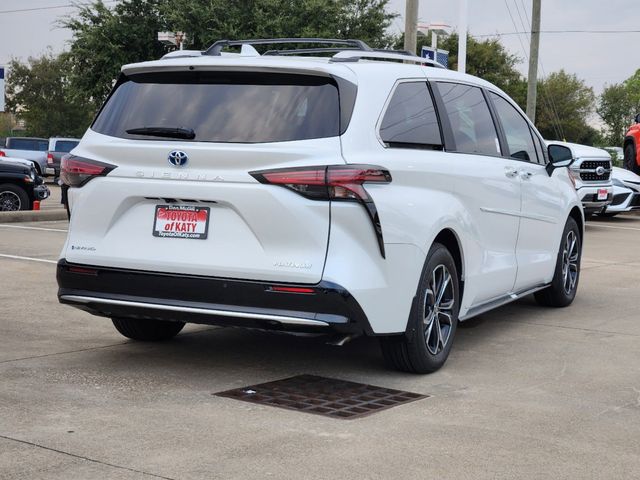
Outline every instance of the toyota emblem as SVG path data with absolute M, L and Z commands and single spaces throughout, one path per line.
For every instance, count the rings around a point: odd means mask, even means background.
M 598 166 L 596 169 L 596 174 L 599 176 L 601 176 L 605 174 L 605 168 L 601 166 Z
M 185 152 L 176 150 L 168 153 L 168 160 L 170 164 L 177 167 L 181 167 L 185 165 L 188 161 L 188 156 Z

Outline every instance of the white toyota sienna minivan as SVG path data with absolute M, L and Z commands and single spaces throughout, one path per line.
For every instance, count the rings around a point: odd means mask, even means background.
M 540 304 L 562 308 L 573 301 L 578 286 L 584 222 L 581 205 L 567 168 L 573 160 L 566 146 L 546 146 L 537 130 L 506 93 L 479 78 L 450 71 L 429 60 L 398 52 L 373 50 L 359 40 L 274 39 L 243 41 L 220 41 L 204 52 L 181 51 L 157 61 L 126 65 L 104 105 L 80 143 L 62 163 L 62 179 L 69 187 L 70 229 L 57 269 L 60 302 L 110 319 L 123 336 L 145 341 L 170 339 L 188 322 L 295 332 L 329 333 L 343 341 L 359 334 L 378 336 L 387 363 L 406 372 L 431 372 L 444 365 L 460 322 L 533 292 Z

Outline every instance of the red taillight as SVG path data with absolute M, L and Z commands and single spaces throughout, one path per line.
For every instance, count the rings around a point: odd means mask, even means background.
M 113 165 L 97 161 L 71 155 L 66 155 L 61 159 L 60 176 L 63 183 L 72 187 L 80 187 L 93 178 L 100 176 L 105 176 L 117 167 Z
M 321 200 L 353 200 L 367 202 L 371 200 L 363 186 L 364 183 L 389 183 L 392 179 L 388 171 L 380 167 L 368 165 L 334 165 L 330 166 L 306 167 L 249 172 L 252 176 L 262 183 L 282 186 L 309 198 Z
M 268 291 L 274 292 L 287 293 L 308 294 L 312 294 L 316 292 L 313 288 L 299 287 L 293 287 L 275 286 L 271 286 Z
M 0 157 L 5 157 L 6 155 L 4 151 L 0 150 Z
M 48 153 L 47 156 L 47 164 L 49 165 L 53 165 L 54 161 L 53 155 L 50 153 Z
M 382 256 L 385 257 L 385 253 L 381 227 L 376 206 L 364 187 L 364 183 L 390 183 L 392 179 L 389 171 L 378 166 L 353 164 L 355 165 L 337 165 L 289 168 L 249 172 L 252 176 L 262 183 L 282 186 L 308 198 L 315 200 L 328 200 L 357 201 L 364 206 L 372 222 L 378 242 Z

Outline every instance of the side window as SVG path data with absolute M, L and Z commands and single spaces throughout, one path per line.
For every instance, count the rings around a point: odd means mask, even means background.
M 399 84 L 393 94 L 383 118 L 380 129 L 380 138 L 390 147 L 426 148 L 442 149 L 443 144 L 439 124 L 431 96 L 427 86 L 426 82 L 411 82 Z
M 528 123 L 522 115 L 506 100 L 500 96 L 491 92 L 490 95 L 502 124 L 506 138 L 510 156 L 515 159 L 533 162 L 537 162 L 537 157 L 531 130 Z
M 480 88 L 467 85 L 442 82 L 438 85 L 452 129 L 457 152 L 489 155 L 496 156 L 501 154 L 498 136 L 488 105 Z

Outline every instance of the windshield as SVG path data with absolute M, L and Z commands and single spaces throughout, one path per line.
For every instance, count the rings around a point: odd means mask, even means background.
M 106 135 L 143 140 L 167 140 L 168 131 L 192 131 L 196 136 L 182 135 L 179 141 L 254 143 L 288 141 L 339 136 L 340 112 L 338 89 L 330 78 L 304 75 L 236 72 L 173 72 L 135 75 L 121 79 L 92 126 L 93 130 Z

